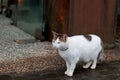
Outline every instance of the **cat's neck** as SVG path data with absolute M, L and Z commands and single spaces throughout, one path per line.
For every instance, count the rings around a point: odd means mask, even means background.
M 66 51 L 70 48 L 67 47 L 66 48 L 58 49 L 61 51 Z

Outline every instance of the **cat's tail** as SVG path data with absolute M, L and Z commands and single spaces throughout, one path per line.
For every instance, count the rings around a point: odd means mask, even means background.
M 101 61 L 105 61 L 107 58 L 106 54 L 104 52 L 103 42 L 101 40 L 101 46 L 102 48 L 99 54 L 98 59 Z

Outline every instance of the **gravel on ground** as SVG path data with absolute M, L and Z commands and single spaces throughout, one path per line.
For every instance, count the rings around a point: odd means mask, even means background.
M 48 53 L 48 51 L 51 51 L 48 49 L 51 45 L 51 43 L 49 42 L 37 42 L 25 44 L 19 44 L 14 41 L 15 40 L 30 39 L 34 39 L 34 37 L 30 35 L 18 28 L 14 26 L 10 25 L 10 24 L 12 21 L 10 19 L 6 18 L 5 17 L 0 15 L 0 62 L 8 60 L 8 61 L 12 60 L 16 61 L 18 59 L 30 57 L 32 57 L 44 55 Z

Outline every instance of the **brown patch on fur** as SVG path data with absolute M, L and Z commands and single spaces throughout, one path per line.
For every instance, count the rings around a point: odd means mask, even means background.
M 82 35 L 89 41 L 93 40 L 91 39 L 93 38 L 89 35 Z
M 61 39 L 59 40 L 65 42 L 67 41 L 67 34 L 60 34 L 53 31 L 52 30 L 53 36 L 52 42 L 53 40 L 54 42 L 57 38 Z
M 68 41 L 67 40 L 67 34 L 63 34 L 63 35 L 59 37 L 60 40 L 64 42 Z
M 52 31 L 53 35 L 53 37 L 52 41 L 55 41 L 57 39 L 57 35 L 58 35 L 56 32 Z

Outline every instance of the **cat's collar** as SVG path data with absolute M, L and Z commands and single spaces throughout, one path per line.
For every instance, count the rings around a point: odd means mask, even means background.
M 59 50 L 64 51 L 68 50 L 68 48 L 67 48 L 63 48 Z

